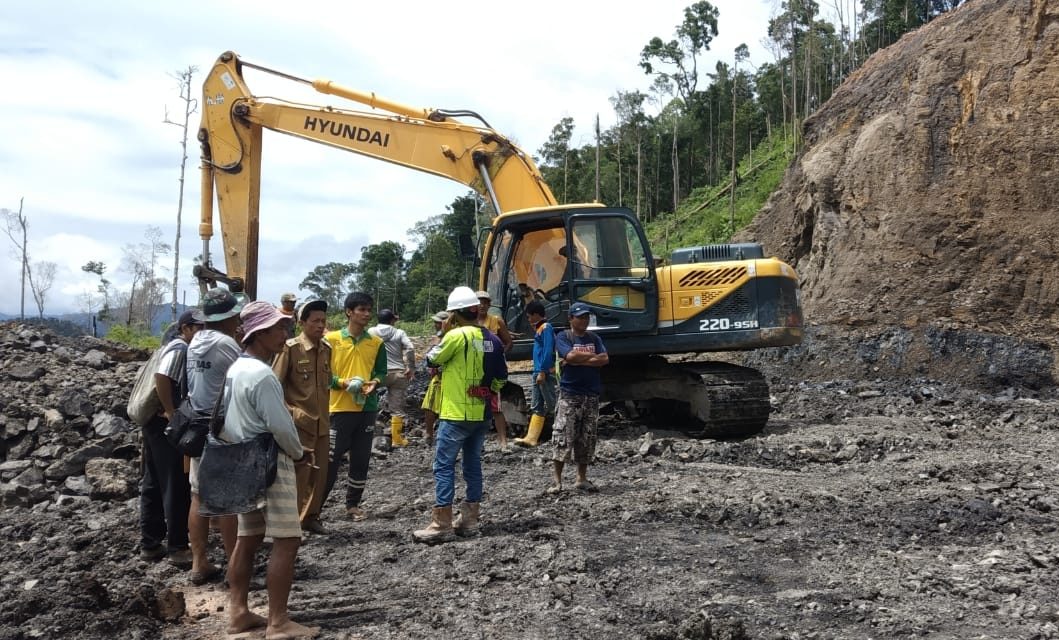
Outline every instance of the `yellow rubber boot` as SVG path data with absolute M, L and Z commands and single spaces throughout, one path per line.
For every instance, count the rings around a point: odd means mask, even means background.
M 409 445 L 408 441 L 403 436 L 403 416 L 393 415 L 391 418 L 391 445 L 395 447 L 403 447 Z
M 514 444 L 525 447 L 534 447 L 538 446 L 538 441 L 544 426 L 545 416 L 532 415 L 528 428 L 527 434 L 525 438 L 515 438 Z

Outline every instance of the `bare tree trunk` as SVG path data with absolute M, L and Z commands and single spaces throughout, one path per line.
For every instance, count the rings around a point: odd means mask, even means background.
M 707 174 L 708 183 L 712 185 L 717 183 L 715 168 L 717 163 L 717 157 L 715 139 L 715 128 L 713 114 L 713 105 L 711 100 L 707 105 L 707 124 L 709 157 L 707 163 Z
M 737 93 L 736 88 L 738 55 L 733 62 L 732 81 L 732 138 L 731 161 L 730 202 L 730 226 L 729 233 L 734 235 L 735 229 L 735 199 L 737 163 L 736 152 L 736 101 Z
M 850 69 L 851 72 L 859 66 L 859 57 L 856 50 L 858 41 L 857 34 L 857 5 L 856 0 L 852 0 L 852 4 L 851 19 L 852 25 L 850 37 L 852 44 L 852 57 Z
M 179 276 L 181 227 L 182 223 L 182 210 L 184 197 L 185 175 L 187 156 L 187 141 L 190 116 L 197 110 L 197 100 L 191 97 L 191 80 L 196 67 L 191 66 L 180 72 L 177 78 L 180 82 L 181 99 L 185 102 L 184 120 L 182 124 L 170 121 L 167 115 L 163 122 L 182 127 L 182 134 L 181 145 L 182 153 L 180 169 L 178 204 L 174 249 L 174 262 L 171 305 L 171 314 L 173 323 L 177 321 L 177 300 Z
M 127 306 L 127 315 L 126 326 L 132 326 L 133 316 L 133 310 L 134 302 L 136 291 L 136 281 L 135 278 L 131 286 L 129 298 Z
M 642 180 L 643 175 L 642 166 L 642 132 L 638 132 L 637 137 L 637 158 L 636 175 L 636 202 L 635 209 L 637 218 L 641 220 L 641 210 Z
M 595 126 L 596 139 L 595 168 L 595 202 L 601 202 L 600 183 L 600 126 L 599 115 L 597 114 Z
M 652 219 L 657 216 L 660 206 L 660 195 L 661 191 L 660 182 L 660 167 L 661 145 L 660 133 L 656 133 L 656 141 L 655 152 L 656 159 L 653 185 L 654 183 L 654 196 L 652 200 L 651 215 Z
M 792 89 L 791 93 L 792 97 L 792 134 L 797 130 L 798 112 L 798 102 L 796 58 L 796 47 L 794 15 L 792 10 L 790 19 L 791 39 L 791 51 L 790 55 L 791 77 Z M 794 150 L 797 154 L 798 142 L 798 138 L 796 134 L 794 136 Z
M 620 125 L 618 128 L 617 153 L 617 163 L 618 195 L 618 206 L 623 206 L 622 171 L 621 155 L 622 153 L 622 129 Z
M 24 198 L 20 198 L 20 205 L 18 213 L 18 221 L 22 231 L 21 259 L 22 263 L 21 276 L 20 307 L 20 320 L 25 321 L 25 297 L 26 281 L 29 270 L 27 247 L 27 223 L 23 211 Z
M 30 285 L 33 298 L 38 310 L 38 317 L 43 321 L 43 313 L 48 293 L 54 282 L 57 269 L 57 264 L 54 262 L 46 261 L 36 263 L 37 271 L 36 277 L 32 277 L 32 270 L 30 273 Z
M 569 149 L 564 147 L 563 164 L 563 203 L 569 202 L 568 191 L 568 163 Z
M 679 164 L 677 139 L 678 129 L 678 121 L 674 119 L 672 140 L 671 157 L 673 172 L 673 207 L 672 211 L 676 213 L 679 202 Z

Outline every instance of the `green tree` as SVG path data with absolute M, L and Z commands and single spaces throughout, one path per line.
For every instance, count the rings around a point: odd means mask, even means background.
M 327 302 L 329 309 L 340 309 L 351 286 L 351 282 L 357 266 L 351 263 L 330 262 L 316 267 L 300 282 L 299 288 L 310 291 L 318 298 Z
M 570 145 L 574 129 L 574 122 L 572 117 L 567 116 L 562 118 L 552 129 L 550 136 L 538 152 L 541 157 L 541 171 L 547 184 L 559 193 L 559 200 L 564 203 L 569 202 L 569 175 L 570 167 L 569 163 Z
M 403 300 L 401 295 L 404 281 L 403 266 L 404 246 L 391 240 L 366 246 L 362 250 L 361 257 L 355 269 L 356 289 L 372 294 L 377 309 L 388 307 L 396 310 L 400 309 Z
M 441 214 L 420 222 L 408 233 L 417 243 L 417 248 L 412 252 L 407 271 L 406 282 L 409 292 L 409 306 L 406 315 L 418 319 L 428 318 L 437 311 L 443 309 L 449 291 L 463 280 L 464 266 L 459 257 L 456 244 L 443 232 L 444 218 L 452 214 Z
M 655 76 L 657 82 L 662 86 L 673 88 L 685 104 L 689 104 L 697 89 L 698 77 L 698 58 L 703 52 L 708 51 L 714 37 L 718 35 L 718 23 L 719 11 L 712 4 L 703 0 L 684 9 L 684 21 L 676 28 L 676 38 L 665 42 L 659 37 L 653 37 L 641 51 L 640 66 L 646 74 Z
M 83 272 L 96 274 L 99 278 L 99 283 L 97 289 L 101 308 L 96 318 L 101 321 L 107 321 L 111 319 L 111 283 L 104 275 L 106 268 L 105 262 L 97 261 L 91 261 L 80 267 Z M 90 294 L 86 294 L 86 301 L 90 315 L 95 305 L 95 300 Z
M 963 0 L 862 0 L 861 26 L 860 33 L 862 46 L 867 55 L 896 42 L 902 35 L 923 25 L 940 15 L 959 6 Z
M 642 158 L 644 133 L 649 121 L 644 111 L 644 103 L 647 99 L 647 95 L 638 91 L 619 91 L 609 99 L 617 117 L 617 123 L 614 128 L 615 148 L 617 201 L 618 205 L 625 205 L 629 200 L 633 200 L 633 209 L 640 216 L 643 190 L 643 165 Z M 630 190 L 634 195 L 629 195 Z

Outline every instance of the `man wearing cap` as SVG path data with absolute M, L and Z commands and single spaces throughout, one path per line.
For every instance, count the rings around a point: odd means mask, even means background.
M 226 372 L 242 350 L 234 338 L 240 326 L 239 314 L 243 305 L 229 289 L 215 288 L 206 292 L 201 304 L 206 327 L 195 334 L 187 349 L 187 373 L 188 395 L 186 400 L 193 411 L 200 415 L 210 415 L 217 399 L 223 389 Z M 190 579 L 193 584 L 202 584 L 219 575 L 221 569 L 209 562 L 207 548 L 210 519 L 199 515 L 198 466 L 199 458 L 192 458 L 190 467 L 191 505 L 188 519 L 189 535 L 193 558 Z M 226 556 L 230 557 L 235 544 L 237 526 L 235 516 L 222 516 L 215 519 L 222 536 Z
M 562 491 L 562 473 L 565 462 L 572 459 L 577 466 L 575 489 L 588 492 L 596 491 L 596 486 L 587 479 L 587 467 L 593 462 L 596 447 L 599 398 L 602 389 L 599 368 L 608 364 L 609 358 L 602 341 L 594 332 L 588 330 L 591 310 L 585 303 L 577 302 L 569 307 L 570 328 L 556 335 L 556 352 L 561 360 L 560 389 L 552 435 L 554 485 L 548 489 L 548 494 Z
M 319 627 L 306 627 L 291 620 L 288 611 L 288 600 L 293 580 L 295 562 L 301 539 L 297 501 L 296 466 L 312 466 L 315 452 L 302 446 L 298 432 L 285 403 L 283 388 L 269 364 L 284 347 L 290 318 L 266 301 L 249 302 L 241 312 L 245 352 L 227 370 L 224 389 L 225 419 L 220 439 L 235 443 L 247 441 L 261 434 L 270 433 L 278 446 L 276 477 L 266 490 L 263 508 L 238 515 L 238 535 L 228 570 L 229 596 L 229 636 L 265 626 L 265 638 L 292 638 L 313 637 L 319 633 Z M 268 619 L 252 612 L 248 605 L 248 590 L 256 552 L 267 535 L 272 541 L 267 573 Z
M 513 346 L 513 340 L 505 321 L 498 315 L 493 315 L 489 313 L 491 306 L 491 297 L 487 291 L 481 290 L 475 292 L 479 300 L 478 324 L 486 328 L 500 339 L 503 344 L 505 354 Z M 507 433 L 508 429 L 507 421 L 501 410 L 500 393 L 495 393 L 491 399 L 491 409 L 499 446 L 504 451 L 508 451 Z
M 351 292 L 343 303 L 348 325 L 340 330 L 327 333 L 325 338 L 331 346 L 330 427 L 331 454 L 323 500 L 325 502 L 336 481 L 340 460 L 349 451 L 348 483 L 345 501 L 347 515 L 354 521 L 364 520 L 368 514 L 359 506 L 364 493 L 371 455 L 371 447 L 378 408 L 377 387 L 386 376 L 387 359 L 382 340 L 368 333 L 367 326 L 371 318 L 374 301 L 368 293 Z
M 452 327 L 427 355 L 429 365 L 441 368 L 441 405 L 433 466 L 435 485 L 435 504 L 428 527 L 413 532 L 414 539 L 421 542 L 432 543 L 452 541 L 456 535 L 473 536 L 479 532 L 479 506 L 483 493 L 481 454 L 488 426 L 490 392 L 497 390 L 505 383 L 507 373 L 502 344 L 496 336 L 478 324 L 478 301 L 474 291 L 466 286 L 454 289 L 447 300 Z M 453 522 L 453 504 L 455 496 L 455 465 L 462 451 L 466 496 L 457 519 Z
M 391 415 L 391 445 L 398 447 L 408 446 L 408 441 L 402 436 L 406 414 L 407 387 L 414 376 L 415 358 L 415 349 L 406 332 L 393 326 L 400 318 L 392 309 L 383 309 L 378 314 L 378 324 L 369 329 L 369 333 L 383 340 L 387 358 L 387 372 L 384 383 L 387 390 L 387 407 Z
M 290 318 L 291 322 L 288 323 L 288 338 L 293 338 L 295 324 L 297 320 L 296 313 L 297 296 L 293 293 L 283 293 L 280 298 L 280 306 L 279 311 Z
M 191 565 L 192 555 L 188 547 L 188 516 L 190 508 L 190 488 L 183 467 L 183 456 L 169 442 L 164 433 L 166 426 L 186 392 L 186 359 L 188 343 L 204 324 L 203 316 L 194 308 L 182 313 L 175 326 L 177 335 L 163 346 L 158 368 L 154 375 L 155 391 L 162 406 L 162 414 L 153 418 L 143 429 L 143 450 L 144 468 L 140 496 L 141 557 L 152 561 L 167 553 L 169 563 L 185 569 Z
M 283 386 L 284 400 L 296 427 L 302 445 L 314 451 L 319 468 L 315 469 L 305 465 L 296 468 L 298 508 L 302 530 L 324 535 L 326 531 L 320 520 L 323 496 L 327 480 L 329 440 L 329 391 L 331 380 L 331 351 L 329 343 L 323 339 L 327 321 L 327 303 L 323 300 L 311 300 L 301 305 L 297 315 L 302 331 L 297 337 L 287 339 L 271 367 Z

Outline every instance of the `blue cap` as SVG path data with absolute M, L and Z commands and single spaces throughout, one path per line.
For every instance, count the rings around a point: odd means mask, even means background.
M 569 312 L 569 316 L 574 317 L 578 317 L 590 314 L 591 310 L 586 304 L 578 302 L 570 306 Z

